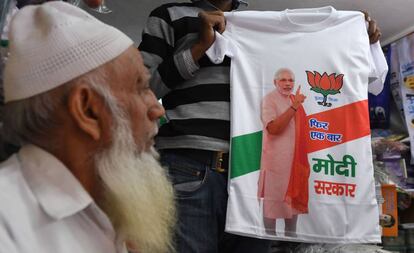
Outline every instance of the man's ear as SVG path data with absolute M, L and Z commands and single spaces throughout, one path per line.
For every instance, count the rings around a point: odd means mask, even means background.
M 277 85 L 277 80 L 275 79 L 274 78 L 273 82 L 276 87 Z
M 103 103 L 100 97 L 89 85 L 85 84 L 80 84 L 72 88 L 69 95 L 68 100 L 68 106 L 70 115 L 73 119 L 76 126 L 87 135 L 88 135 L 94 140 L 99 140 L 102 134 L 102 130 L 101 119 L 103 111 Z

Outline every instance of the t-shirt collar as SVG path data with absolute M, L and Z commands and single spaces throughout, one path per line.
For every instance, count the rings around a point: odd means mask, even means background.
M 312 32 L 321 30 L 334 25 L 338 14 L 335 8 L 331 6 L 324 6 L 326 7 L 317 8 L 295 9 L 287 9 L 281 12 L 281 24 L 289 30 L 291 31 L 306 32 Z M 303 19 L 303 21 L 298 21 L 298 19 Z M 312 14 L 312 17 L 308 16 Z

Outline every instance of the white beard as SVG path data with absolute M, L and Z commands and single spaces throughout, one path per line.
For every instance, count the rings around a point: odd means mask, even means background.
M 138 153 L 130 126 L 129 120 L 122 116 L 113 114 L 116 125 L 113 132 L 113 141 L 111 147 L 95 156 L 95 160 L 99 175 L 103 182 L 104 191 L 103 196 L 104 202 L 102 207 L 111 220 L 119 238 L 131 245 L 141 253 L 164 253 L 168 251 L 173 251 L 172 240 L 172 233 L 176 218 L 176 212 L 172 185 L 167 178 L 165 171 L 160 165 L 157 160 L 158 155 L 155 151 Z

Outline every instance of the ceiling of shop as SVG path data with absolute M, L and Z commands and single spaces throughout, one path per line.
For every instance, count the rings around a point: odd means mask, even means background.
M 414 30 L 414 0 L 248 0 L 250 6 L 241 9 L 258 10 L 279 10 L 299 8 L 309 8 L 330 5 L 339 10 L 367 10 L 373 18 L 377 20 L 382 32 L 382 36 L 381 40 L 383 45 L 393 41 Z M 172 2 L 174 0 L 106 0 L 107 4 L 113 11 L 113 13 L 104 15 L 100 14 L 95 14 L 98 18 L 119 28 L 133 38 L 138 45 L 140 41 L 141 32 L 145 24 L 146 19 L 151 10 L 164 3 Z

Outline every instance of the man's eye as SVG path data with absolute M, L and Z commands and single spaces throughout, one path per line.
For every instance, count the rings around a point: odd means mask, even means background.
M 150 90 L 151 92 L 151 89 L 149 85 L 147 86 L 143 86 L 145 87 L 139 86 L 138 85 L 137 90 L 139 94 L 145 94 L 149 92 Z

